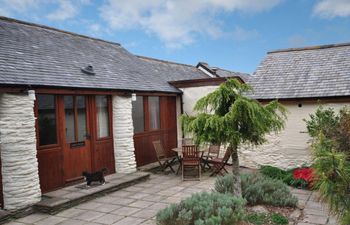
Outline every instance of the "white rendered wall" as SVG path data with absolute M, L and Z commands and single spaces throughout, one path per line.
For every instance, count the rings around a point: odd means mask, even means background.
M 273 134 L 267 136 L 268 141 L 261 146 L 257 147 L 245 146 L 240 149 L 240 165 L 252 168 L 256 168 L 260 165 L 270 165 L 282 168 L 291 168 L 310 164 L 311 160 L 310 153 L 310 148 L 308 142 L 310 139 L 306 129 L 306 125 L 303 120 L 304 118 L 308 119 L 310 114 L 315 112 L 318 106 L 318 101 L 313 101 L 301 102 L 303 107 L 298 107 L 298 102 L 282 102 L 286 107 L 289 112 L 285 130 L 277 135 Z M 202 97 L 215 90 L 219 86 L 206 86 L 200 87 L 182 88 L 183 94 L 183 105 L 184 113 L 190 115 L 194 115 L 193 108 L 196 102 Z M 326 107 L 332 107 L 337 111 L 341 108 L 346 105 L 350 106 L 350 103 L 342 102 L 336 102 L 334 103 L 327 103 L 323 105 Z M 181 126 L 178 126 L 179 132 L 181 132 Z M 181 136 L 178 136 L 180 142 Z
M 196 102 L 201 98 L 212 92 L 219 87 L 216 85 L 214 86 L 210 86 L 194 87 L 184 88 L 180 88 L 183 92 L 183 107 L 184 113 L 186 113 L 189 115 L 194 115 L 193 108 L 194 107 Z
M 3 186 L 4 208 L 10 210 L 19 209 L 33 204 L 41 200 L 41 192 L 39 182 L 36 144 L 35 121 L 33 106 L 34 106 L 34 100 L 30 99 L 27 94 L 0 94 L 0 143 L 2 166 L 2 178 Z
M 133 138 L 134 132 L 132 116 L 132 106 L 131 97 L 113 96 L 112 103 L 113 107 L 113 131 L 115 163 L 116 173 L 131 173 L 136 171 L 136 163 L 134 151 L 134 142 Z
M 315 112 L 318 106 L 317 100 L 313 102 L 302 103 L 302 107 L 298 107 L 298 102 L 291 103 L 283 102 L 289 112 L 285 130 L 277 135 L 273 134 L 268 136 L 268 142 L 258 147 L 245 147 L 240 149 L 240 165 L 252 168 L 256 168 L 260 165 L 270 165 L 286 169 L 287 168 L 292 168 L 311 164 L 310 151 L 310 147 L 308 143 L 311 139 L 307 133 L 306 125 L 303 119 L 309 119 L 309 115 Z M 326 107 L 332 107 L 337 111 L 344 106 L 350 103 L 329 103 L 323 105 Z

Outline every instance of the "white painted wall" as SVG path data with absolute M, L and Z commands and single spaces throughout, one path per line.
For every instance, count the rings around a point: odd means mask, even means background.
M 289 112 L 285 130 L 277 135 L 273 134 L 268 136 L 268 142 L 258 147 L 245 147 L 240 149 L 240 165 L 252 168 L 256 168 L 260 165 L 270 165 L 279 167 L 284 169 L 289 168 L 298 167 L 304 165 L 309 165 L 311 161 L 310 154 L 310 147 L 308 143 L 311 139 L 307 133 L 306 125 L 303 119 L 309 119 L 309 115 L 315 112 L 318 106 L 317 100 L 312 102 L 301 102 L 303 107 L 298 107 L 298 102 L 291 103 L 283 102 Z M 323 105 L 326 107 L 333 107 L 336 111 L 346 105 L 350 105 L 350 103 L 343 102 L 341 103 L 328 103 Z
M 189 115 L 194 115 L 193 108 L 195 105 L 195 104 L 199 99 L 212 92 L 217 88 L 218 88 L 218 85 L 214 85 L 216 86 L 210 86 L 194 87 L 184 88 L 180 88 L 181 91 L 183 91 L 183 107 L 184 113 L 186 113 Z
M 0 143 L 2 166 L 2 178 L 3 186 L 4 208 L 9 210 L 20 209 L 40 201 L 41 197 L 41 192 L 39 183 L 38 164 L 36 154 L 36 145 L 35 122 L 34 112 L 33 108 L 34 104 L 34 100 L 30 99 L 27 94 L 0 94 Z
M 310 138 L 307 133 L 305 122 L 303 120 L 304 118 L 308 119 L 310 114 L 315 112 L 318 106 L 318 101 L 308 101 L 304 102 L 282 102 L 286 107 L 289 112 L 285 130 L 278 135 L 272 134 L 267 136 L 268 141 L 261 146 L 257 147 L 245 146 L 240 149 L 240 165 L 256 169 L 260 165 L 270 165 L 282 168 L 291 168 L 310 164 L 311 160 L 310 155 L 310 148 L 308 142 Z M 215 90 L 219 86 L 206 86 L 202 87 L 180 88 L 183 92 L 183 105 L 184 113 L 190 115 L 194 115 L 193 108 L 196 102 L 202 97 Z M 324 107 L 333 107 L 336 111 L 346 105 L 350 105 L 350 102 L 335 102 L 333 103 L 326 103 Z M 181 124 L 178 125 L 178 134 L 181 134 Z M 182 136 L 178 135 L 180 145 Z M 298 103 L 302 103 L 302 107 L 298 107 Z
M 132 116 L 132 102 L 131 97 L 113 96 L 112 100 L 113 116 L 113 133 L 114 145 L 115 167 L 117 173 L 131 173 L 136 171 L 136 161 L 134 151 L 134 142 L 133 138 L 134 132 Z

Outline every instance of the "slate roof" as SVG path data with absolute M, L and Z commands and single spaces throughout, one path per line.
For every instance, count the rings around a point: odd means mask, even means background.
M 346 44 L 327 45 L 302 48 L 279 50 L 269 52 L 266 57 L 257 68 L 255 74 L 247 81 L 256 90 L 252 97 L 259 99 L 269 99 L 312 98 L 325 97 L 350 96 L 350 43 L 344 43 Z
M 138 57 L 149 64 L 155 72 L 159 73 L 163 77 L 165 77 L 167 81 L 171 81 L 188 80 L 192 79 L 211 78 L 203 72 L 198 69 L 194 66 L 186 64 L 179 63 L 163 60 L 148 57 L 142 56 L 136 56 Z
M 174 92 L 180 92 L 167 81 L 174 80 L 203 78 L 205 75 L 195 72 L 191 69 L 184 70 L 177 66 L 175 67 L 169 66 L 169 70 L 165 69 L 161 69 L 153 63 L 147 62 L 137 57 L 126 50 L 118 44 L 38 25 L 15 20 L 3 17 L 0 17 L 0 85 L 17 85 L 48 86 L 78 88 L 109 89 L 120 90 Z M 89 64 L 93 66 L 96 75 L 88 75 L 82 72 L 80 68 L 85 67 Z
M 209 66 L 209 64 L 205 62 L 199 62 L 196 67 L 198 68 L 202 67 L 203 68 L 214 77 L 240 77 L 245 83 L 250 78 L 250 74 L 246 73 L 237 72 L 235 71 L 231 71 L 217 67 Z
M 215 72 L 218 77 L 240 77 L 244 82 L 248 81 L 251 75 L 250 75 L 246 73 L 237 72 L 226 70 L 221 68 L 217 68 Z

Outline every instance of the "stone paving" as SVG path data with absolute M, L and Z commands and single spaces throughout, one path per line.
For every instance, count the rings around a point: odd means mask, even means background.
M 298 225 L 315 225 L 313 224 L 322 225 L 337 225 L 337 223 L 335 219 L 331 216 L 329 216 L 329 213 L 327 209 L 323 205 L 318 202 L 317 201 L 317 197 L 316 192 L 313 192 L 305 190 L 296 189 L 292 189 L 292 193 L 298 198 L 298 203 L 300 208 L 303 208 L 303 216 L 297 224 Z
M 153 173 L 148 181 L 117 191 L 81 204 L 69 209 L 63 211 L 55 215 L 36 213 L 7 223 L 7 225 L 20 225 L 27 224 L 50 225 L 82 225 L 80 224 L 93 225 L 109 224 L 120 225 L 135 225 L 139 224 L 148 225 L 156 224 L 155 220 L 155 216 L 157 212 L 172 203 L 176 203 L 196 192 L 203 191 L 211 191 L 216 178 L 204 176 L 201 181 L 191 181 L 181 182 L 181 176 L 169 175 L 154 175 Z M 304 213 L 304 217 L 297 225 L 315 225 L 336 224 L 333 219 L 329 219 L 327 211 L 318 203 L 314 201 L 314 196 L 311 192 L 302 190 L 292 190 L 295 195 L 299 198 L 301 207 L 305 206 Z

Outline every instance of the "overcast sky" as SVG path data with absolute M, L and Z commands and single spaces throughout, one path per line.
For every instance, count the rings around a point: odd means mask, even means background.
M 346 42 L 350 42 L 350 0 L 94 0 L 0 0 L 0 15 L 50 26 L 119 43 L 133 53 L 151 57 L 195 65 L 200 61 L 208 62 L 212 66 L 216 66 L 236 71 L 252 73 L 268 51 L 275 49 Z

